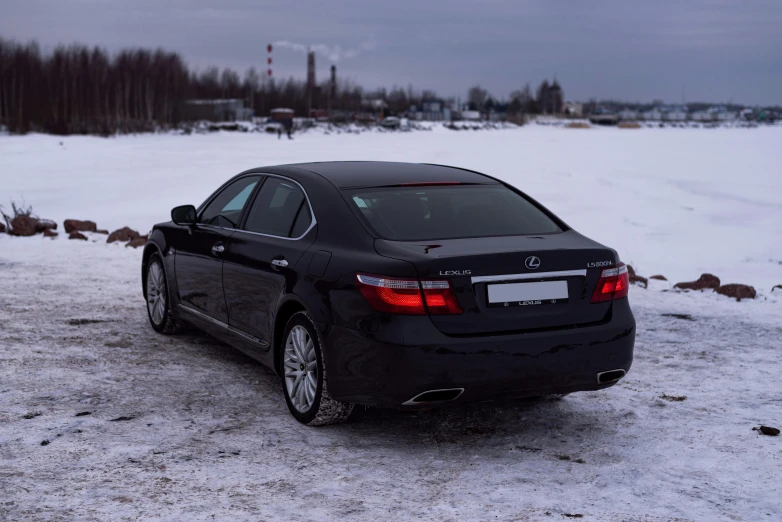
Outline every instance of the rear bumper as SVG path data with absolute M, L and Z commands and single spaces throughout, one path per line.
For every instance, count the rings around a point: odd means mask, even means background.
M 382 342 L 382 332 L 368 332 L 342 327 L 331 327 L 324 334 L 329 391 L 335 399 L 370 406 L 409 408 L 404 403 L 420 393 L 432 390 L 463 388 L 464 392 L 454 402 L 464 402 L 506 397 L 517 397 L 602 389 L 616 383 L 599 384 L 597 373 L 619 369 L 628 372 L 632 363 L 635 334 L 635 321 L 626 299 L 614 303 L 611 320 L 603 325 L 564 330 L 522 334 L 475 337 L 450 337 L 443 334 L 426 318 L 406 317 L 397 324 L 386 325 L 382 328 L 403 328 L 403 343 Z

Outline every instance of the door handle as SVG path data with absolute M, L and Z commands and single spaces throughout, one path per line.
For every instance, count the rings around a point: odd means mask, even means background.
M 281 267 L 283 268 L 288 266 L 288 263 L 286 259 L 282 258 L 276 258 L 271 260 L 271 264 L 277 267 Z
M 211 251 L 212 249 L 213 254 L 220 254 L 224 252 L 225 248 L 222 243 L 217 243 L 212 247 Z

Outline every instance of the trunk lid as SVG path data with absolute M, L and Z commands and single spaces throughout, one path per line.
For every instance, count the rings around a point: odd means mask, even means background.
M 536 236 L 513 236 L 439 240 L 429 243 L 375 239 L 375 249 L 380 255 L 412 262 L 416 268 L 420 279 L 449 280 L 464 313 L 459 315 L 430 315 L 431 320 L 440 331 L 448 335 L 463 336 L 573 328 L 601 322 L 607 317 L 611 303 L 590 304 L 590 299 L 602 269 L 617 265 L 619 260 L 616 252 L 569 229 L 561 233 Z M 544 297 L 499 302 L 508 297 L 541 293 L 524 283 L 557 282 L 541 290 Z M 555 293 L 567 290 L 567 298 L 545 299 L 552 286 L 558 287 Z M 537 262 L 527 260 L 532 257 L 537 258 Z

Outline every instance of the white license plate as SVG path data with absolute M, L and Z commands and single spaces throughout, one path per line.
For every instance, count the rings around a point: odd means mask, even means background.
M 487 285 L 488 291 L 488 302 L 492 305 L 508 306 L 552 304 L 568 301 L 568 290 L 567 281 L 561 280 L 559 281 L 529 282 L 519 283 L 493 284 Z

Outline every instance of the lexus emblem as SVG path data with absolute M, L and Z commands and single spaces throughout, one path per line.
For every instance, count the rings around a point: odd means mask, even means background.
M 525 259 L 525 267 L 531 270 L 537 269 L 540 265 L 540 259 L 535 256 L 531 256 Z

